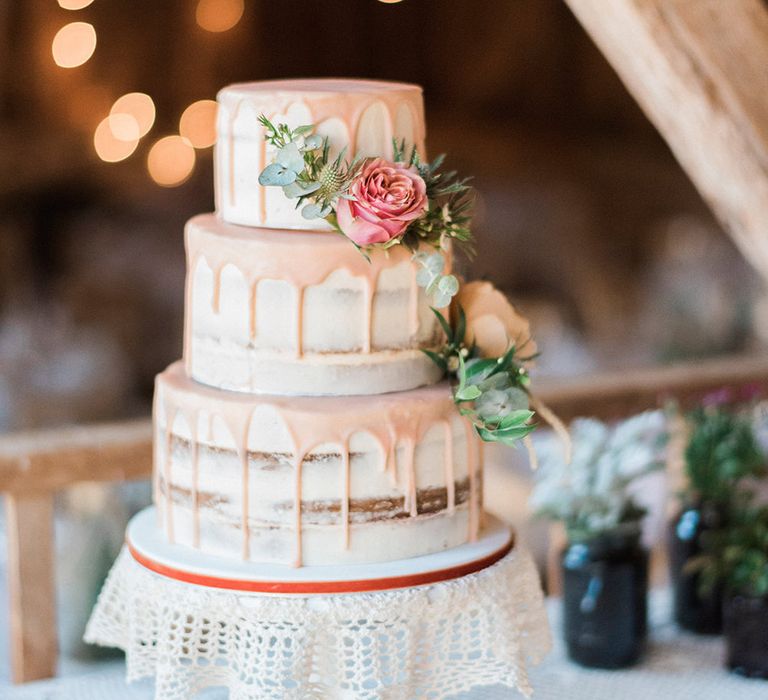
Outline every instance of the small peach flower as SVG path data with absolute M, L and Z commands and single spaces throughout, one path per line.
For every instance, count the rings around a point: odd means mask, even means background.
M 489 282 L 481 281 L 462 283 L 455 301 L 463 308 L 466 315 L 466 328 L 465 343 L 470 347 L 474 342 L 481 357 L 501 357 L 514 342 L 521 357 L 528 357 L 536 354 L 536 343 L 531 339 L 529 321 L 518 312 L 505 296 Z

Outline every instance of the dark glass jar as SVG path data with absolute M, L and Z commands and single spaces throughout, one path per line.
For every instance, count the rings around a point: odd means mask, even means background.
M 722 527 L 724 520 L 723 509 L 715 503 L 705 501 L 694 504 L 682 510 L 680 514 L 670 522 L 668 543 L 669 551 L 670 576 L 673 590 L 675 620 L 683 629 L 702 634 L 718 634 L 722 632 L 722 588 L 714 587 L 711 592 L 704 594 L 700 591 L 700 578 L 698 573 L 685 571 L 686 564 L 693 558 L 701 554 L 701 538 L 703 533 Z
M 737 673 L 750 677 L 768 679 L 768 598 L 760 598 L 736 595 L 727 597 L 724 603 L 724 630 L 726 645 L 726 664 L 728 668 Z
M 640 545 L 639 534 L 602 536 L 589 541 L 569 544 L 562 556 L 564 609 L 563 614 L 564 634 L 569 657 L 579 664 L 593 668 L 615 669 L 631 665 L 639 659 L 644 647 L 647 628 L 647 590 L 648 554 Z

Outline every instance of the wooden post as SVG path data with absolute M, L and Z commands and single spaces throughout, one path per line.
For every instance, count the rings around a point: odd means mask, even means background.
M 57 641 L 53 527 L 54 505 L 53 492 L 20 496 L 6 494 L 6 513 L 8 538 L 8 579 L 10 606 L 10 636 L 12 679 L 17 683 L 46 678 L 55 675 L 58 649 Z
M 768 283 L 768 6 L 760 0 L 565 0 L 667 143 L 686 172 L 744 254 Z

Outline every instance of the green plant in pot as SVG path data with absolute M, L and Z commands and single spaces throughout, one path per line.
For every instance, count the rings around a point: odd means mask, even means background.
M 726 641 L 726 665 L 734 671 L 751 677 L 768 678 L 768 505 L 755 505 L 750 493 L 735 494 L 728 521 L 722 528 L 707 532 L 702 538 L 703 554 L 690 562 L 689 567 L 698 573 L 703 595 L 719 587 L 724 591 L 723 624 Z
M 665 467 L 666 417 L 661 411 L 644 413 L 612 426 L 590 419 L 576 420 L 571 426 L 573 457 L 568 465 L 556 440 L 544 437 L 536 443 L 541 465 L 532 497 L 532 505 L 538 515 L 563 522 L 569 540 L 562 555 L 564 632 L 569 657 L 582 665 L 601 668 L 618 668 L 630 665 L 640 657 L 645 642 L 648 555 L 641 543 L 641 526 L 645 511 L 634 497 L 639 479 Z
M 669 528 L 669 563 L 674 595 L 674 612 L 677 623 L 685 629 L 700 633 L 720 633 L 722 629 L 722 592 L 718 586 L 709 587 L 704 595 L 701 590 L 698 574 L 686 565 L 702 551 L 702 539 L 707 533 L 725 525 L 729 517 L 730 503 L 734 487 L 745 479 L 757 476 L 764 472 L 764 458 L 755 438 L 751 416 L 746 411 L 739 412 L 726 405 L 709 403 L 687 415 L 688 439 L 684 457 L 684 465 L 687 484 L 679 496 L 680 507 Z

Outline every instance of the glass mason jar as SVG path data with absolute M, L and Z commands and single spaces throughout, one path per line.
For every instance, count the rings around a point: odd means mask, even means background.
M 563 584 L 563 613 L 564 635 L 569 656 L 573 661 L 588 667 L 611 669 L 626 667 L 636 662 L 643 651 L 647 629 L 648 552 L 640 545 L 639 533 L 629 534 L 608 534 L 588 541 L 572 543 L 564 550 L 562 558 Z
M 726 666 L 734 672 L 750 677 L 768 679 L 768 598 L 735 595 L 726 597 L 723 612 L 723 624 L 726 646 Z
M 683 629 L 702 634 L 718 634 L 722 632 L 722 589 L 718 585 L 709 594 L 700 593 L 700 578 L 698 573 L 685 571 L 686 564 L 693 558 L 701 554 L 701 537 L 703 533 L 722 527 L 724 520 L 722 507 L 710 501 L 699 501 L 685 508 L 670 522 L 668 539 L 670 574 L 673 591 L 675 620 Z

